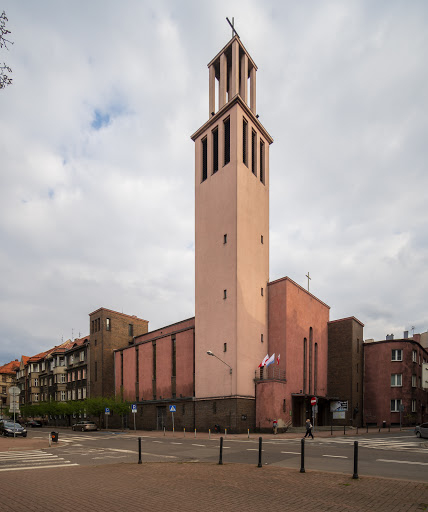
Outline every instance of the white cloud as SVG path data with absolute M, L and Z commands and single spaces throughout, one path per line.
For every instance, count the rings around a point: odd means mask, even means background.
M 14 84 L 1 92 L 0 144 L 0 199 L 1 337 L 0 364 L 23 354 L 32 355 L 74 334 L 88 332 L 88 313 L 103 306 L 149 319 L 151 329 L 194 315 L 194 150 L 190 135 L 207 120 L 208 108 L 208 62 L 228 42 L 231 32 L 224 18 L 233 16 L 241 39 L 259 67 L 257 83 L 259 118 L 276 141 L 271 147 L 271 280 L 286 275 L 305 286 L 308 269 L 312 277 L 311 291 L 332 307 L 331 319 L 354 315 L 366 324 L 365 336 L 377 338 L 414 327 L 416 332 L 428 329 L 428 318 L 424 302 L 428 271 L 427 211 L 424 191 L 428 185 L 426 169 L 427 110 L 426 19 L 428 8 L 424 3 L 401 4 L 386 2 L 239 2 L 145 1 L 125 0 L 119 5 L 104 1 L 38 2 L 5 0 L 4 5 L 15 45 L 0 57 L 12 67 Z

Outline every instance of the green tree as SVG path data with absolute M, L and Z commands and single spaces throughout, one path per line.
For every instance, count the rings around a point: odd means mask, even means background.
M 4 48 L 8 49 L 8 44 L 13 44 L 13 42 L 7 39 L 7 35 L 11 33 L 6 27 L 6 23 L 8 20 L 4 11 L 0 16 L 0 49 L 4 47 Z M 0 89 L 4 88 L 12 83 L 12 79 L 9 77 L 8 73 L 12 73 L 12 69 L 3 62 L 3 65 L 0 64 Z

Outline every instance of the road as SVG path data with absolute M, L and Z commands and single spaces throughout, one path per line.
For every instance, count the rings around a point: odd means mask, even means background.
M 196 439 L 193 434 L 173 433 L 145 432 L 75 432 L 65 429 L 58 429 L 60 442 L 49 448 L 47 440 L 50 429 L 29 430 L 28 441 L 46 440 L 46 446 L 31 450 L 25 450 L 25 440 L 21 440 L 20 449 L 6 452 L 0 450 L 0 472 L 47 467 L 60 467 L 76 465 L 102 465 L 112 463 L 132 463 L 138 461 L 138 434 L 141 438 L 142 462 L 219 462 L 220 435 L 199 435 Z M 399 432 L 363 436 L 320 437 L 305 441 L 305 469 L 352 474 L 354 467 L 354 440 L 359 442 L 359 453 L 358 474 L 427 482 L 428 478 L 428 440 L 418 439 L 410 432 Z M 301 469 L 301 438 L 276 438 L 270 435 L 262 442 L 262 465 Z M 237 463 L 257 465 L 259 458 L 259 437 L 253 434 L 249 439 L 245 436 L 223 436 L 223 463 Z

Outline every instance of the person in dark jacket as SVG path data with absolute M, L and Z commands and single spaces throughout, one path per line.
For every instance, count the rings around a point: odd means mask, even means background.
M 313 440 L 314 438 L 314 437 L 312 433 L 312 429 L 313 427 L 309 419 L 307 419 L 306 422 L 306 432 L 304 438 L 311 436 L 312 438 Z

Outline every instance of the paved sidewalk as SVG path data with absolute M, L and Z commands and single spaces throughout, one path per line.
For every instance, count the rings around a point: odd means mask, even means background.
M 244 510 L 250 512 L 274 508 L 278 510 L 295 511 L 387 512 L 428 511 L 428 484 L 415 482 L 366 477 L 354 480 L 348 475 L 310 471 L 303 474 L 295 470 L 269 466 L 261 468 L 242 464 L 176 463 L 162 463 L 123 464 L 30 470 L 3 473 L 1 477 L 2 499 L 2 509 L 13 512 L 22 512 L 22 510 L 75 512 L 76 510 L 109 511 L 179 510 L 213 512 Z

